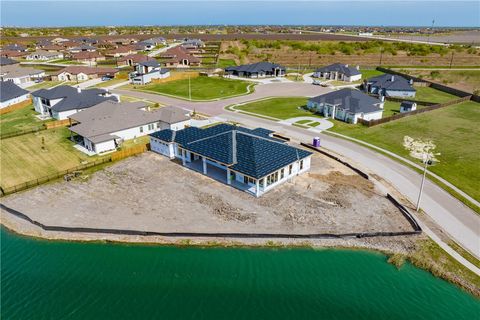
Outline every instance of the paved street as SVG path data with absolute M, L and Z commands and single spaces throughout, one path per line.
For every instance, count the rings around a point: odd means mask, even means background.
M 154 94 L 123 90 L 113 90 L 114 93 L 124 94 L 157 102 L 167 105 L 172 105 L 201 112 L 228 120 L 236 121 L 248 126 L 255 127 L 262 126 L 285 134 L 299 141 L 310 141 L 315 136 L 321 135 L 322 146 L 353 160 L 360 165 L 383 178 L 390 183 L 411 201 L 415 203 L 417 198 L 421 177 L 417 172 L 397 162 L 370 149 L 346 140 L 310 131 L 292 126 L 224 110 L 225 106 L 276 96 L 313 96 L 327 92 L 331 89 L 304 83 L 279 83 L 257 85 L 254 93 L 229 99 L 206 102 L 192 102 Z M 458 200 L 435 184 L 427 180 L 425 186 L 421 208 L 437 223 L 456 241 L 473 254 L 480 258 L 480 217 Z

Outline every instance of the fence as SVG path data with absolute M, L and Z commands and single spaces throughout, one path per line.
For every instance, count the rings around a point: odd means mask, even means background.
M 449 101 L 445 103 L 432 105 L 421 109 L 419 109 L 405 113 L 401 113 L 397 114 L 387 117 L 375 120 L 365 120 L 361 118 L 357 119 L 358 123 L 365 125 L 370 127 L 385 123 L 409 116 L 418 114 L 446 107 L 452 105 L 457 104 L 461 102 L 470 100 L 471 96 L 466 96 L 461 98 Z
M 45 129 L 50 129 L 55 128 L 62 127 L 70 125 L 70 121 L 69 119 L 65 119 L 63 120 L 59 120 L 45 123 L 44 126 L 47 128 Z
M 29 98 L 28 100 L 14 104 L 4 108 L 0 109 L 0 115 L 4 114 L 17 110 L 21 109 L 31 104 L 32 102 L 33 101 Z
M 91 162 L 60 171 L 50 175 L 45 176 L 32 180 L 10 187 L 0 187 L 0 196 L 6 195 L 21 191 L 55 180 L 63 177 L 68 174 L 79 171 L 94 167 L 105 163 L 117 161 L 128 157 L 142 153 L 150 149 L 150 143 L 136 146 L 112 153 L 110 156 Z
M 33 133 L 41 131 L 46 130 L 46 127 L 44 126 L 40 126 L 42 127 L 37 127 L 25 130 L 21 130 L 10 132 L 4 133 L 0 135 L 0 139 L 5 139 L 9 138 L 26 134 Z

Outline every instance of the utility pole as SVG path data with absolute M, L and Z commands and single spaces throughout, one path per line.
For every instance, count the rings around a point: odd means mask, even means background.
M 427 168 L 428 165 L 433 163 L 432 162 L 432 161 L 427 158 L 424 161 L 424 169 L 423 173 L 422 180 L 416 206 L 416 212 L 418 212 L 420 208 L 420 203 L 423 191 L 424 184 L 426 176 Z
M 454 51 L 452 51 L 450 63 L 450 70 L 452 67 L 454 55 Z
M 191 102 L 191 78 L 189 73 L 188 81 L 189 79 L 188 84 L 189 82 L 189 99 Z
M 384 50 L 382 46 L 380 49 L 381 50 L 380 55 L 380 59 L 379 64 L 381 67 L 382 63 L 383 53 Z
M 433 18 L 432 23 L 431 29 L 428 35 L 428 39 L 427 42 L 430 43 L 430 36 L 433 32 L 433 29 L 435 21 Z

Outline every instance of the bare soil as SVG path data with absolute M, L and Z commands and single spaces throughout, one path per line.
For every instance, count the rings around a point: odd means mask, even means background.
M 223 184 L 199 173 L 190 170 L 160 155 L 149 152 L 140 156 L 129 158 L 83 179 L 46 185 L 1 199 L 3 204 L 27 215 L 31 218 L 46 225 L 74 227 L 108 228 L 163 232 L 215 232 L 272 233 L 340 233 L 390 231 L 411 231 L 411 227 L 398 210 L 372 184 L 336 162 L 320 155 L 315 155 L 312 160 L 312 171 L 297 177 L 258 198 Z

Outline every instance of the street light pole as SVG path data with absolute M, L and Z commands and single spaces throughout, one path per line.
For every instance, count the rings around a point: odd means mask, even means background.
M 189 75 L 189 79 L 188 77 L 189 83 L 189 99 L 191 102 L 191 88 L 190 73 Z
M 425 165 L 424 168 L 421 184 L 419 194 L 417 201 L 416 208 L 416 212 L 418 212 L 420 208 L 420 203 L 423 191 L 424 184 L 426 176 L 427 169 L 428 163 L 429 165 L 430 160 L 426 159 L 424 162 Z

